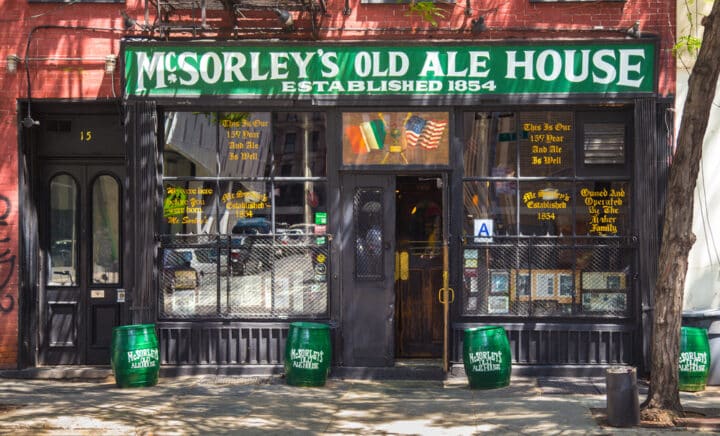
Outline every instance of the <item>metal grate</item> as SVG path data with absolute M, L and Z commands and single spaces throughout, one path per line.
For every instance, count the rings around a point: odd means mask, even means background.
M 621 123 L 586 123 L 584 126 L 584 164 L 623 164 L 625 160 L 625 124 Z
M 273 235 L 161 236 L 161 259 L 159 304 L 161 317 L 173 319 L 206 318 L 267 318 L 316 317 L 327 314 L 327 271 L 328 259 L 327 238 L 306 234 L 296 236 L 291 240 Z
M 592 365 L 635 364 L 635 333 L 632 326 L 619 324 L 586 324 L 530 323 L 496 323 L 505 329 L 510 345 L 513 364 L 556 365 Z M 463 353 L 464 329 L 479 325 L 467 323 L 453 325 L 453 361 L 462 363 Z
M 622 239 L 597 241 L 592 238 L 505 238 L 495 237 L 494 243 L 486 245 L 466 245 L 464 249 L 464 266 L 463 270 L 464 286 L 463 311 L 465 315 L 569 316 L 574 315 L 620 317 L 629 316 L 631 300 L 631 270 L 633 247 Z
M 357 280 L 382 280 L 384 271 L 383 228 L 383 190 L 379 188 L 365 188 L 356 190 L 353 201 L 355 232 L 355 272 Z

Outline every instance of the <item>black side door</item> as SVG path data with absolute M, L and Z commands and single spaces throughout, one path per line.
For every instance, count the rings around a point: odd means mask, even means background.
M 342 232 L 341 236 L 342 262 L 343 351 L 344 362 L 348 366 L 392 366 L 394 362 L 394 325 L 395 303 L 394 285 L 395 247 L 395 175 L 366 175 L 348 174 L 343 176 L 342 189 Z
M 40 294 L 39 363 L 43 365 L 76 364 L 103 365 L 110 363 L 110 347 L 112 328 L 120 324 L 125 295 L 123 274 L 124 218 L 122 211 L 124 195 L 123 182 L 125 175 L 124 161 L 108 161 L 91 163 L 85 162 L 47 163 L 42 166 L 40 191 L 41 207 L 39 211 L 40 261 Z

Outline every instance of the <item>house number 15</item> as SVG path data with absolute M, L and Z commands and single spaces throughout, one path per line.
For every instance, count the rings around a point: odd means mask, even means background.
M 88 130 L 81 130 L 80 133 L 80 140 L 86 142 L 88 142 L 92 140 L 93 135 L 92 131 Z

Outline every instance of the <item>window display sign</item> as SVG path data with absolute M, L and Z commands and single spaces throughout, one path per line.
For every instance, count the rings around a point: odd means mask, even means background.
M 447 112 L 393 112 L 379 113 L 343 113 L 343 165 L 377 165 L 440 164 L 447 165 L 449 160 L 449 117 Z
M 573 114 L 569 112 L 540 111 L 520 113 L 520 124 L 522 131 L 522 138 L 520 145 L 521 176 L 572 176 L 574 143 L 574 125 Z
M 192 184 L 188 186 L 181 186 L 170 184 L 165 184 L 165 197 L 163 203 L 163 216 L 166 222 L 172 225 L 176 224 L 191 225 L 201 227 L 207 223 L 209 217 L 212 213 L 212 200 L 214 193 L 214 189 L 210 187 L 205 187 L 199 184 Z
M 592 186 L 594 185 L 582 186 L 579 189 L 579 193 L 586 211 L 582 214 L 587 220 L 586 225 L 588 234 L 597 235 L 617 235 L 622 233 L 625 220 L 627 213 L 627 193 L 625 184 L 616 184 L 608 186 Z
M 374 46 L 325 45 L 321 47 L 305 45 L 248 45 L 190 44 L 182 45 L 129 43 L 124 46 L 125 94 L 129 96 L 152 96 L 245 95 L 268 96 L 325 95 L 458 95 L 536 93 L 551 94 L 588 93 L 651 93 L 655 86 L 655 42 L 635 42 L 599 41 L 595 43 L 542 44 L 514 45 L 497 43 L 488 45 Z

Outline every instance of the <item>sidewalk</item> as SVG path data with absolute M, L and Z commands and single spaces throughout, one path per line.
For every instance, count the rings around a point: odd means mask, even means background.
M 393 380 L 371 381 L 330 379 L 324 388 L 300 388 L 287 386 L 281 377 L 248 378 L 227 376 L 195 376 L 162 379 L 154 388 L 118 389 L 111 377 L 97 382 L 84 381 L 0 379 L 0 434 L 27 435 L 216 435 L 228 434 L 249 435 L 322 435 L 379 434 L 448 435 L 497 434 L 597 435 L 618 434 L 691 434 L 704 431 L 700 429 L 656 429 L 642 428 L 620 429 L 600 426 L 592 415 L 605 408 L 605 382 L 603 378 L 513 378 L 509 387 L 491 390 L 471 390 L 464 379 L 456 378 L 445 381 L 405 381 Z M 720 387 L 710 387 L 700 393 L 681 393 L 684 407 L 691 410 L 702 409 L 720 415 Z

